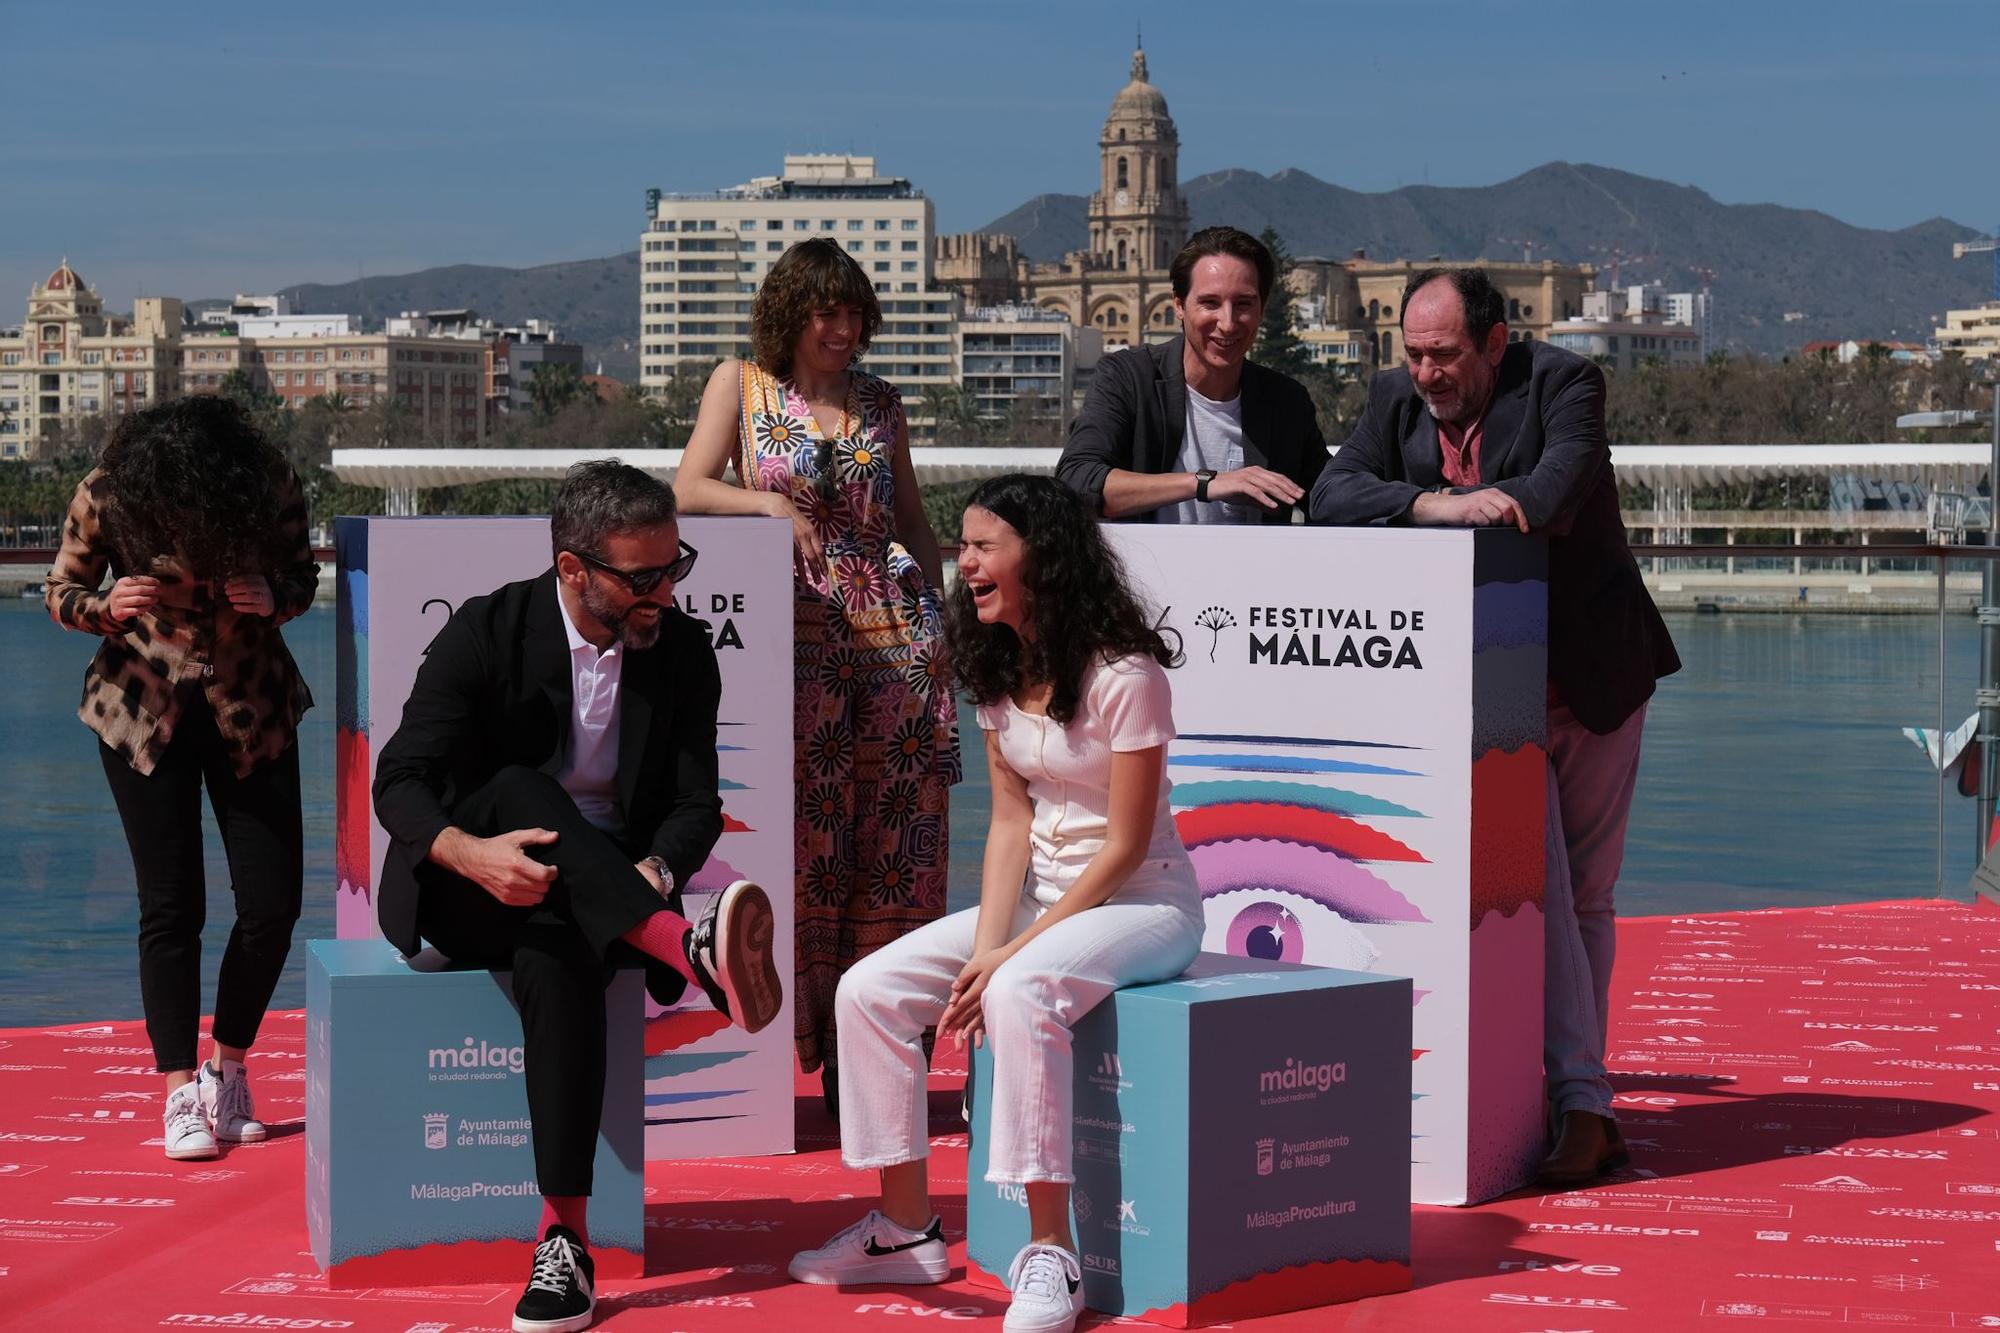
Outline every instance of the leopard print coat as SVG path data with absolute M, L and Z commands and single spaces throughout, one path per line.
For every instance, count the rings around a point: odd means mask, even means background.
M 298 720 L 314 702 L 278 627 L 311 606 L 320 572 L 309 547 L 308 512 L 297 475 L 287 468 L 279 480 L 279 525 L 270 548 L 273 567 L 265 571 L 275 606 L 271 617 L 238 613 L 223 594 L 221 581 L 199 577 L 178 554 L 158 557 L 142 568 L 128 569 L 105 535 L 102 517 L 109 495 L 108 477 L 96 469 L 80 481 L 65 519 L 62 545 L 43 585 L 45 605 L 57 624 L 105 639 L 86 672 L 79 718 L 140 774 L 150 774 L 170 742 L 182 707 L 204 696 L 239 777 L 283 753 L 296 739 Z M 160 598 L 152 608 L 122 623 L 108 616 L 107 567 L 114 581 L 125 574 L 147 573 L 161 580 Z

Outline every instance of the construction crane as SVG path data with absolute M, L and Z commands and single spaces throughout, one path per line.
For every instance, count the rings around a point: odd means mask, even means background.
M 1971 242 L 1961 242 L 1953 244 L 1953 257 L 1958 260 L 1969 254 L 1991 252 L 1994 256 L 1994 269 L 1992 299 L 2000 303 L 2000 229 L 1996 229 L 1996 235 L 1983 237 Z
M 1590 247 L 1592 252 L 1604 255 L 1610 272 L 1611 282 L 1611 290 L 1620 290 L 1622 266 L 1627 263 L 1638 264 L 1652 262 L 1653 257 L 1629 252 L 1615 245 Z

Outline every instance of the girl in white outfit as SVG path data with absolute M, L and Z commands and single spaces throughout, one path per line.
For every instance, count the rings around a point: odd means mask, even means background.
M 988 1181 L 1024 1185 L 1032 1237 L 1010 1267 L 1009 1333 L 1070 1330 L 1081 1307 L 1081 1274 L 1070 1226 L 1072 1026 L 1115 988 L 1175 977 L 1196 957 L 1203 931 L 1198 885 L 1169 811 L 1165 748 L 1174 734 L 1166 671 L 1180 659 L 1151 625 L 1084 502 L 1051 478 L 1014 475 L 991 479 L 970 496 L 948 622 L 952 660 L 985 733 L 993 801 L 979 906 L 925 926 L 854 965 L 836 996 L 843 1160 L 851 1167 L 880 1169 L 881 1204 L 820 1248 L 797 1254 L 789 1269 L 796 1280 L 830 1284 L 935 1283 L 949 1277 L 946 1243 L 928 1197 L 925 1029 L 991 1043 L 994 1064 Z

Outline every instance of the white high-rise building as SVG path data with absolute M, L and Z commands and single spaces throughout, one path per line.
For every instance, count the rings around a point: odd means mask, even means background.
M 1709 351 L 1714 312 L 1714 299 L 1710 291 L 1667 293 L 1663 299 L 1665 312 L 1671 322 L 1687 325 L 1695 329 L 1701 354 L 1705 357 Z
M 787 154 L 782 173 L 709 194 L 648 194 L 649 222 L 641 241 L 641 385 L 648 394 L 662 393 L 680 365 L 748 355 L 751 303 L 764 275 L 792 243 L 821 235 L 841 242 L 874 282 L 884 322 L 862 364 L 902 389 L 914 428 L 926 423 L 920 401 L 930 387 L 954 382 L 958 297 L 931 282 L 934 204 L 904 178 L 878 175 L 874 156 Z

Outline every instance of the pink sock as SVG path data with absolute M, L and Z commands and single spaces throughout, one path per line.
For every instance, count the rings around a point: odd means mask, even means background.
M 663 910 L 653 913 L 638 925 L 624 933 L 620 938 L 642 952 L 670 966 L 692 982 L 696 981 L 683 942 L 691 928 L 685 917 Z
M 539 1236 L 545 1236 L 550 1225 L 559 1224 L 574 1232 L 585 1247 L 590 1246 L 586 1220 L 588 1196 L 558 1196 L 544 1195 L 542 1215 L 538 1230 Z

